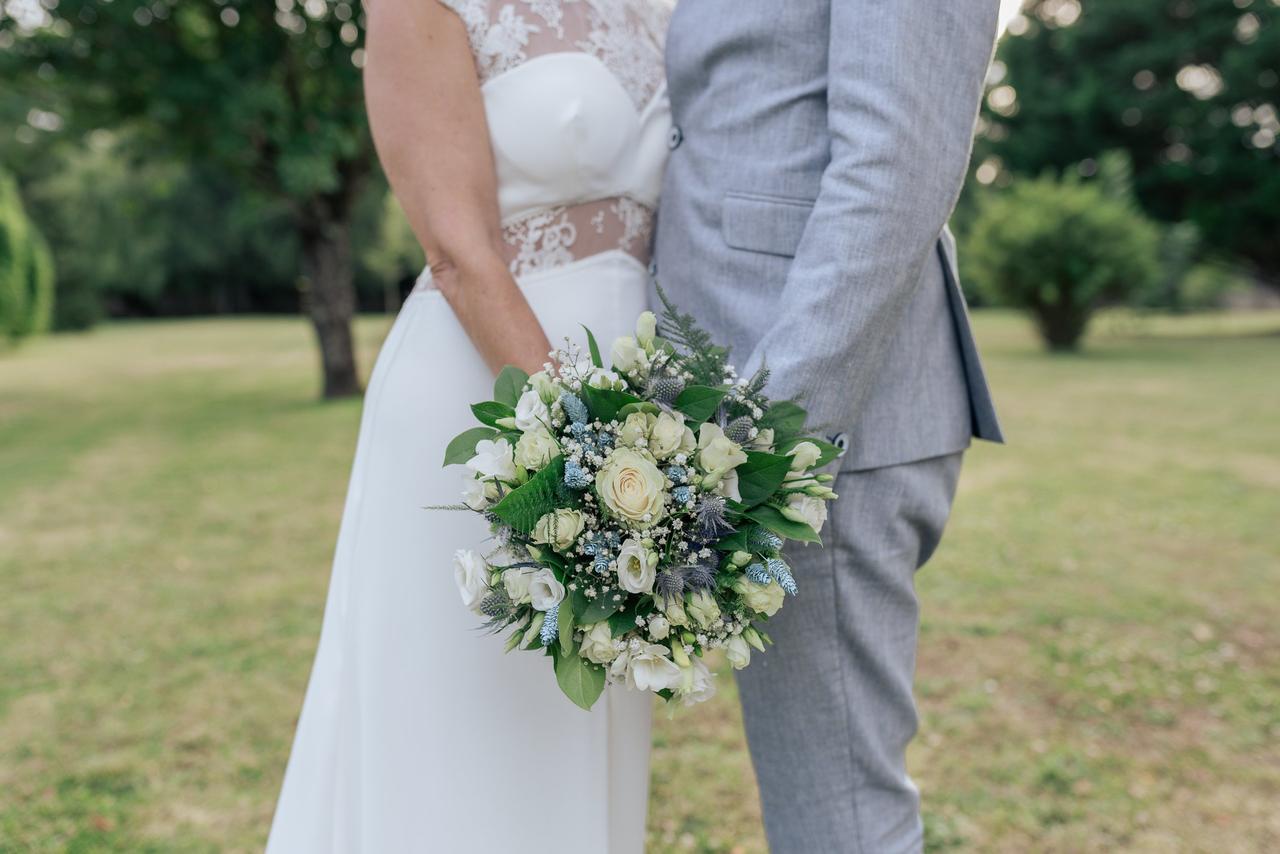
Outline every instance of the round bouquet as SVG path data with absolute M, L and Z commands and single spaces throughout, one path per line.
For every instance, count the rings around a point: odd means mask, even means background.
M 508 633 L 507 647 L 541 652 L 552 659 L 558 684 L 572 702 L 589 709 L 610 681 L 692 704 L 710 697 L 715 687 L 703 653 L 721 648 L 734 668 L 744 667 L 770 640 L 762 627 L 798 586 L 781 552 L 786 541 L 819 542 L 832 476 L 816 472 L 839 454 L 837 447 L 804 435 L 805 411 L 792 402 L 770 403 L 763 395 L 767 372 L 739 379 L 726 355 L 694 321 L 667 304 L 661 323 L 648 311 L 639 317 L 635 334 L 614 341 L 608 368 L 589 329 L 587 352 L 568 341 L 535 376 L 508 366 L 497 378 L 493 400 L 471 407 L 481 424 L 450 442 L 444 464 L 466 464 L 463 505 L 490 520 L 496 544 L 487 555 L 461 549 L 455 557 L 455 574 L 464 604 L 486 619 L 485 628 Z

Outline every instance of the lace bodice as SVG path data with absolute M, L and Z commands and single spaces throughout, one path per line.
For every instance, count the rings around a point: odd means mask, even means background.
M 663 45 L 671 7 L 669 0 L 439 0 L 458 14 L 466 27 L 482 85 L 497 173 L 504 239 L 511 271 L 517 276 L 554 268 L 591 255 L 616 249 L 647 262 L 657 195 L 666 156 L 670 122 L 663 73 Z

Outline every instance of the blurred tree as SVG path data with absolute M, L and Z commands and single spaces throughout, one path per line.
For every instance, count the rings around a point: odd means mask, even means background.
M 1076 350 L 1094 311 L 1108 301 L 1123 301 L 1150 288 L 1159 275 L 1159 230 L 1129 203 L 1106 192 L 1101 182 L 1083 183 L 1078 177 L 1060 180 L 1048 175 L 1038 179 L 1015 179 L 1009 187 L 983 197 L 971 228 L 970 241 L 964 257 L 966 276 L 993 301 L 1024 308 L 1031 313 L 1048 348 L 1055 350 Z
M 54 279 L 52 258 L 42 237 L 27 217 L 17 190 L 16 182 L 8 175 L 0 173 L 0 334 L 14 341 L 47 330 L 52 312 Z
M 168 151 L 219 168 L 254 192 L 284 204 L 301 252 L 303 298 L 321 346 L 324 396 L 337 397 L 360 392 L 350 325 L 355 307 L 350 220 L 375 163 L 363 108 L 361 81 L 363 15 L 346 0 L 278 0 L 274 4 L 244 0 L 191 0 L 183 3 L 130 0 L 62 0 L 58 3 L 30 4 L 25 16 L 0 17 L 0 59 L 6 79 L 16 79 L 26 69 L 22 84 L 64 110 L 77 129 L 112 127 L 128 120 L 161 157 Z
M 1205 248 L 1249 260 L 1263 278 L 1280 287 L 1280 114 L 1280 10 L 1274 0 L 1031 0 L 1000 45 L 982 115 L 975 165 L 979 182 L 999 182 L 1002 174 L 1040 175 L 1046 168 L 1090 177 L 1096 171 L 1100 152 L 1120 148 L 1131 155 L 1135 196 L 1150 215 L 1165 222 L 1194 221 Z

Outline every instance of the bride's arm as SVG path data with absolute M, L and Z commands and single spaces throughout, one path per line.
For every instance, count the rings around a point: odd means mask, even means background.
M 367 4 L 367 60 L 364 72 L 367 108 L 376 148 L 392 188 L 426 254 L 435 281 L 483 358 L 494 372 L 507 363 L 534 372 L 546 361 L 550 343 L 503 261 L 496 181 L 481 93 L 465 28 L 459 17 L 438 3 L 419 0 L 379 0 Z

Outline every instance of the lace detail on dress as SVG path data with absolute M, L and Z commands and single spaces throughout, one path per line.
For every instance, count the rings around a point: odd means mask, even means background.
M 626 196 L 537 211 L 515 219 L 504 226 L 503 235 L 510 272 L 519 277 L 560 267 L 580 259 L 611 250 L 621 250 L 644 264 L 648 260 L 655 212 L 645 205 Z
M 548 53 L 577 51 L 596 56 L 618 79 L 638 109 L 642 109 L 659 89 L 663 79 L 663 45 L 672 5 L 664 0 L 440 0 L 459 15 L 466 27 L 481 81 L 487 81 L 533 58 Z

